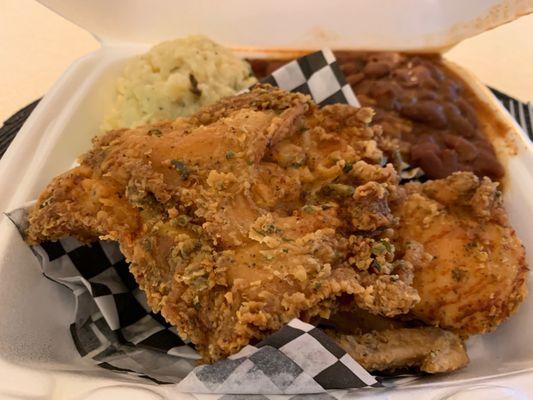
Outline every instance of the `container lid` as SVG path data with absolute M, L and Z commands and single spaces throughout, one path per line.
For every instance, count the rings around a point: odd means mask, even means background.
M 428 51 L 445 49 L 469 37 L 515 19 L 521 15 L 533 12 L 533 0 L 313 0 L 227 0 L 223 1 L 203 0 L 186 1 L 168 0 L 68 0 L 38 0 L 44 5 L 95 35 L 104 45 L 120 43 L 139 43 L 150 44 L 191 34 L 204 34 L 216 41 L 232 48 L 275 49 L 313 49 L 327 47 L 335 49 Z

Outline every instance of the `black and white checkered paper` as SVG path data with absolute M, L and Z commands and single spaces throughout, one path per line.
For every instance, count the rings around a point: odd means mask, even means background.
M 228 358 L 211 365 L 198 366 L 199 356 L 193 345 L 182 340 L 175 329 L 147 306 L 145 298 L 129 271 L 128 266 L 116 242 L 99 241 L 90 245 L 83 244 L 70 236 L 55 242 L 46 242 L 32 248 L 46 277 L 69 288 L 75 297 L 75 318 L 69 328 L 80 356 L 98 363 L 101 367 L 146 378 L 158 383 L 175 383 L 175 389 L 182 392 L 223 394 L 221 398 L 226 399 L 228 395 L 255 394 L 262 398 L 268 395 L 291 394 L 296 400 L 300 394 L 313 393 L 335 398 L 332 390 L 338 390 L 377 387 L 381 384 L 333 341 L 320 329 L 296 319 L 255 346 L 250 345 Z M 347 103 L 355 106 L 359 105 L 352 90 L 346 82 L 330 50 L 322 50 L 289 63 L 276 71 L 265 81 L 285 89 L 309 94 L 318 104 Z M 26 229 L 29 206 L 12 212 L 8 215 L 23 235 Z
M 348 104 L 357 107 L 361 106 L 352 89 L 346 80 L 336 61 L 335 57 L 332 51 L 328 49 L 324 49 L 319 51 L 289 62 L 275 71 L 269 76 L 263 79 L 261 82 L 270 84 L 292 92 L 298 92 L 310 95 L 317 104 L 324 106 L 329 104 L 342 103 Z
M 254 392 L 254 388 L 261 386 L 263 394 L 296 393 L 320 393 L 327 389 L 346 389 L 371 386 L 380 386 L 376 379 L 366 371 L 320 329 L 295 318 L 285 327 L 254 346 L 249 345 L 227 359 L 211 365 L 204 365 L 197 368 L 177 385 L 179 389 L 188 392 L 245 394 Z
M 76 347 L 81 357 L 93 360 L 101 367 L 118 371 L 127 372 L 159 382 L 172 383 L 180 380 L 196 367 L 199 356 L 193 346 L 181 340 L 175 329 L 168 324 L 160 314 L 153 313 L 146 303 L 145 296 L 138 287 L 116 242 L 99 241 L 87 246 L 70 236 L 55 242 L 45 242 L 38 246 L 31 247 L 41 266 L 44 276 L 70 289 L 74 295 L 75 317 L 69 328 Z M 9 213 L 8 215 L 23 235 L 27 224 L 28 206 Z

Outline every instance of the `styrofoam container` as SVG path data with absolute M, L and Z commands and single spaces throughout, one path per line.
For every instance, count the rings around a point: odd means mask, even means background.
M 102 43 L 102 48 L 75 62 L 54 85 L 31 115 L 0 162 L 0 211 L 9 211 L 35 198 L 53 177 L 71 167 L 77 156 L 86 151 L 113 99 L 115 80 L 126 60 L 132 56 L 146 51 L 150 45 L 166 39 L 197 33 L 205 34 L 222 44 L 235 48 L 241 55 L 268 56 L 293 55 L 295 50 L 323 48 L 424 51 L 447 48 L 463 39 L 533 11 L 532 1 L 462 0 L 383 0 L 370 2 L 365 0 L 293 1 L 272 0 L 259 2 L 238 0 L 180 2 L 169 0 L 116 0 L 112 2 L 101 0 L 41 0 L 43 4 L 93 33 Z M 81 360 L 74 347 L 68 329 L 74 308 L 70 291 L 42 277 L 37 261 L 9 220 L 2 216 L 0 229 L 0 399 L 189 399 L 195 396 L 177 393 L 171 385 L 159 386 L 98 368 Z M 524 399 L 533 395 L 533 296 L 529 296 L 518 313 L 492 333 L 471 338 L 467 344 L 471 361 L 468 367 L 455 373 L 427 378 L 402 388 L 383 392 L 369 391 L 352 395 L 359 398 L 390 399 L 501 399 Z M 526 247 L 528 263 L 533 266 L 533 226 L 529 221 L 533 213 L 533 145 L 488 89 L 468 72 L 450 64 L 467 81 L 479 98 L 488 104 L 507 130 L 504 136 L 492 135 L 495 145 L 507 168 L 505 203 L 512 223 Z

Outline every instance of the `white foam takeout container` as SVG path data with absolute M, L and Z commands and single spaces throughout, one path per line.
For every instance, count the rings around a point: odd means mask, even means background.
M 49 91 L 27 121 L 0 163 L 0 211 L 9 211 L 36 197 L 52 177 L 70 168 L 77 156 L 89 148 L 91 137 L 98 131 L 104 112 L 112 103 L 114 82 L 127 58 L 147 50 L 150 45 L 163 40 L 196 33 L 204 34 L 247 55 L 289 54 L 293 49 L 315 49 L 325 47 L 350 49 L 443 50 L 463 39 L 532 11 L 532 1 L 464 0 L 382 0 L 371 3 L 365 0 L 293 1 L 272 0 L 258 2 L 241 0 L 180 2 L 165 0 L 154 2 L 148 0 L 82 1 L 41 0 L 43 4 L 93 33 L 102 43 L 102 48 L 75 62 Z M 0 399 L 15 399 L 127 399 L 194 398 L 187 394 L 178 394 L 169 386 L 159 386 L 95 367 L 82 361 L 76 351 L 68 330 L 74 310 L 71 293 L 66 289 L 42 277 L 36 260 L 9 220 L 2 216 L 0 229 Z M 418 399 L 465 398 L 527 398 L 525 394 L 533 395 L 533 296 L 529 296 L 516 315 L 493 333 L 472 338 L 468 343 L 471 364 L 461 371 L 416 382 L 404 388 L 385 392 L 365 392 L 364 398 Z M 528 221 L 533 212 L 533 146 L 525 134 L 484 85 L 466 71 L 458 69 L 481 99 L 487 103 L 506 127 L 506 140 L 494 138 L 499 153 L 505 158 L 508 176 L 505 202 L 511 221 L 528 251 L 528 263 L 533 266 L 533 227 Z

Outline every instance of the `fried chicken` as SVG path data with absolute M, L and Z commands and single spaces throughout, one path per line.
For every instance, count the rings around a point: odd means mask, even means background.
M 464 343 L 461 337 L 449 331 L 437 328 L 425 326 L 419 321 L 406 318 L 390 318 L 372 314 L 356 307 L 345 307 L 346 311 L 340 311 L 331 315 L 329 319 L 319 321 L 319 325 L 347 352 L 368 371 L 377 371 L 393 374 L 404 371 L 411 371 L 415 370 L 430 373 L 441 373 L 453 371 L 466 366 L 469 360 Z
M 515 310 L 526 294 L 525 281 L 527 270 L 523 248 L 507 221 L 496 183 L 462 172 L 441 180 L 400 185 L 397 168 L 387 163 L 398 144 L 382 136 L 379 126 L 371 126 L 372 110 L 336 104 L 319 109 L 308 97 L 258 84 L 251 92 L 223 100 L 190 117 L 129 130 L 112 131 L 95 139 L 92 149 L 79 160 L 81 165 L 52 180 L 31 212 L 27 239 L 31 244 L 71 235 L 88 242 L 101 238 L 117 240 L 151 308 L 176 326 L 181 336 L 195 343 L 205 362 L 215 362 L 278 330 L 295 316 L 307 321 L 325 318 L 352 330 L 338 329 L 332 336 L 367 369 L 392 371 L 412 366 L 431 373 L 455 370 L 468 362 L 461 336 L 492 330 Z
M 454 173 L 446 179 L 404 185 L 405 199 L 396 203 L 392 211 L 400 220 L 392 240 L 405 259 L 414 266 L 413 284 L 422 298 L 408 314 L 394 319 L 373 315 L 364 310 L 344 307 L 322 324 L 335 330 L 329 332 L 361 365 L 370 370 L 395 370 L 415 367 L 422 371 L 431 373 L 451 371 L 465 366 L 468 360 L 461 337 L 492 331 L 515 311 L 527 294 L 526 280 L 528 271 L 523 247 L 508 223 L 502 204 L 502 194 L 497 190 L 498 184 L 487 178 L 480 179 L 470 172 Z M 423 327 L 423 323 L 450 330 Z
M 416 266 L 413 284 L 420 294 L 421 300 L 411 312 L 412 316 L 429 324 L 452 330 L 463 335 L 467 335 L 490 332 L 514 313 L 527 294 L 526 281 L 528 269 L 526 264 L 524 248 L 509 224 L 502 203 L 502 196 L 497 183 L 487 178 L 480 179 L 471 173 L 458 172 L 444 179 L 405 185 L 407 196 L 405 201 L 397 203 L 394 213 L 400 220 L 396 233 L 397 240 L 410 249 L 410 254 L 404 257 Z
M 383 371 L 392 372 L 409 368 L 416 368 L 421 371 L 429 373 L 437 373 L 450 372 L 466 366 L 469 360 L 462 340 L 455 334 L 438 328 L 430 327 L 420 327 L 418 328 L 404 328 L 375 331 L 358 335 L 345 335 L 328 332 L 331 337 L 360 364 L 369 371 Z
M 92 150 L 82 157 L 79 166 L 54 179 L 41 195 L 31 214 L 27 237 L 30 244 L 72 235 L 86 241 L 104 238 L 118 241 L 138 284 L 146 294 L 149 305 L 176 326 L 181 336 L 195 343 L 205 362 L 212 362 L 234 353 L 252 341 L 262 339 L 296 317 L 308 320 L 315 316 L 327 317 L 343 300 L 373 313 L 390 317 L 407 313 L 420 299 L 412 285 L 412 264 L 397 255 L 391 241 L 397 220 L 391 211 L 401 199 L 397 172 L 391 164 L 382 165 L 384 155 L 393 145 L 382 137 L 379 127 L 369 127 L 373 111 L 336 104 L 319 109 L 309 97 L 259 85 L 249 93 L 223 100 L 191 117 L 130 130 L 111 131 L 95 140 Z

